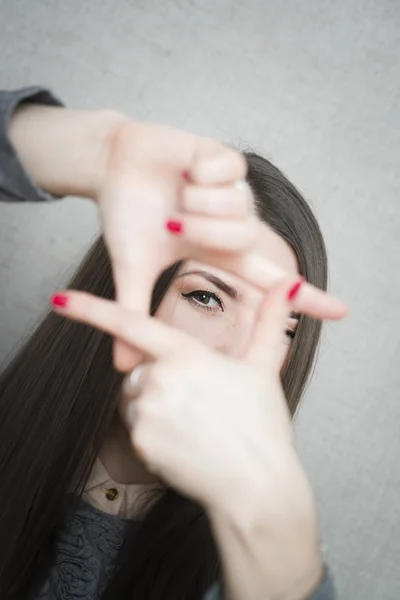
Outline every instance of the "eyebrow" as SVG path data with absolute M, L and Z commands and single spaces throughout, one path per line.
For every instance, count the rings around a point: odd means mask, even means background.
M 214 285 L 219 289 L 227 294 L 231 299 L 238 300 L 239 295 L 236 289 L 229 285 L 224 281 L 217 276 L 210 273 L 206 271 L 200 270 L 191 271 L 185 272 L 177 276 L 177 279 L 189 275 L 197 275 L 202 277 L 207 280 Z
M 224 281 L 217 276 L 203 270 L 194 270 L 182 273 L 175 278 L 178 279 L 188 275 L 195 275 L 200 276 L 204 278 L 214 285 L 219 289 L 224 292 L 230 297 L 235 300 L 239 299 L 239 295 L 236 289 L 229 285 Z M 290 314 L 290 318 L 294 320 L 300 320 L 300 314 L 296 312 L 292 311 Z

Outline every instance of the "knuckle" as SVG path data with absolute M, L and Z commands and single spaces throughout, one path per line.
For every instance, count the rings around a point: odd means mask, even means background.
M 126 157 L 127 153 L 132 152 L 135 147 L 138 131 L 135 130 L 139 127 L 131 121 L 125 118 L 121 118 L 111 130 L 108 136 L 108 154 L 109 166 L 112 168 L 113 172 L 121 170 L 121 160 Z M 122 166 L 124 163 L 122 160 Z
M 212 188 L 202 189 L 195 186 L 187 186 L 182 195 L 182 200 L 183 208 L 189 211 L 193 211 L 208 214 L 218 214 L 222 216 L 245 217 L 250 212 L 249 196 L 241 190 L 231 185 L 218 188 Z

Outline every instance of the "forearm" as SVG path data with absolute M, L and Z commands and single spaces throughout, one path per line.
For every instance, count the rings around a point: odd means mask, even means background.
M 297 470 L 293 475 L 298 479 L 297 494 L 289 500 L 280 501 L 281 495 L 272 490 L 264 492 L 254 491 L 247 501 L 242 496 L 236 500 L 234 507 L 213 509 L 209 512 L 215 536 L 222 559 L 226 593 L 228 600 L 301 600 L 307 600 L 321 582 L 323 570 L 319 547 L 316 512 L 313 497 L 305 476 Z
M 38 187 L 55 196 L 72 195 L 95 198 L 103 175 L 107 157 L 108 141 L 113 131 L 125 118 L 117 112 L 106 110 L 89 111 L 81 110 L 71 110 L 66 108 L 23 103 L 14 112 L 9 127 L 9 137 L 25 170 Z

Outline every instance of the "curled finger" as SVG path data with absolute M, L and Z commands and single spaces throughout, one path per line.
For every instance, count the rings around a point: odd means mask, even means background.
M 244 180 L 239 180 L 232 184 L 216 187 L 192 185 L 186 185 L 183 189 L 180 205 L 181 211 L 207 216 L 222 217 L 236 219 L 244 219 L 254 212 L 254 204 L 250 188 Z
M 186 245 L 203 249 L 212 250 L 220 252 L 235 253 L 246 251 L 253 247 L 257 237 L 258 225 L 255 217 L 249 217 L 243 220 L 235 219 L 218 219 L 207 216 L 188 214 L 181 214 L 173 217 L 167 223 L 167 228 L 172 234 L 181 236 Z
M 267 291 L 291 276 L 274 262 L 265 258 L 255 252 L 251 251 L 238 255 L 206 253 L 202 258 L 205 263 L 239 276 L 246 282 L 263 291 Z M 295 299 L 293 303 L 293 311 L 303 313 L 313 318 L 336 320 L 343 318 L 349 311 L 345 303 L 339 299 L 305 281 Z
M 268 367 L 279 371 L 281 367 L 281 345 L 284 338 L 286 328 L 292 305 L 300 291 L 304 283 L 302 278 L 298 277 L 295 279 L 287 279 L 273 287 L 270 291 L 263 299 L 252 335 L 251 341 L 247 352 L 246 359 L 249 364 L 261 373 L 265 372 Z
M 94 296 L 85 292 L 73 290 L 68 290 L 54 294 L 50 300 L 53 309 L 61 315 L 70 319 L 90 325 L 126 343 L 130 347 L 139 349 L 149 360 L 158 359 L 167 361 L 193 354 L 198 354 L 204 347 L 190 336 L 154 318 L 135 313 L 121 306 L 117 302 Z
M 234 148 L 217 142 L 209 138 L 198 138 L 192 161 L 188 175 L 192 181 L 205 185 L 217 185 L 234 181 L 245 178 L 247 171 L 247 162 L 243 154 Z

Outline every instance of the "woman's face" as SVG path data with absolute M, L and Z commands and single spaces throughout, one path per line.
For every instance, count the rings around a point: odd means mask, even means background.
M 217 269 L 190 260 L 186 262 L 167 292 L 157 312 L 157 318 L 192 335 L 211 347 L 236 358 L 241 357 L 246 350 L 262 298 L 261 292 L 234 276 Z M 260 255 L 278 264 L 287 272 L 295 276 L 298 272 L 297 260 L 293 250 L 284 240 L 265 224 L 260 223 L 258 239 L 256 250 Z M 287 355 L 291 339 L 290 334 L 282 333 L 282 366 Z M 289 317 L 287 323 L 287 331 L 295 332 L 298 319 Z

